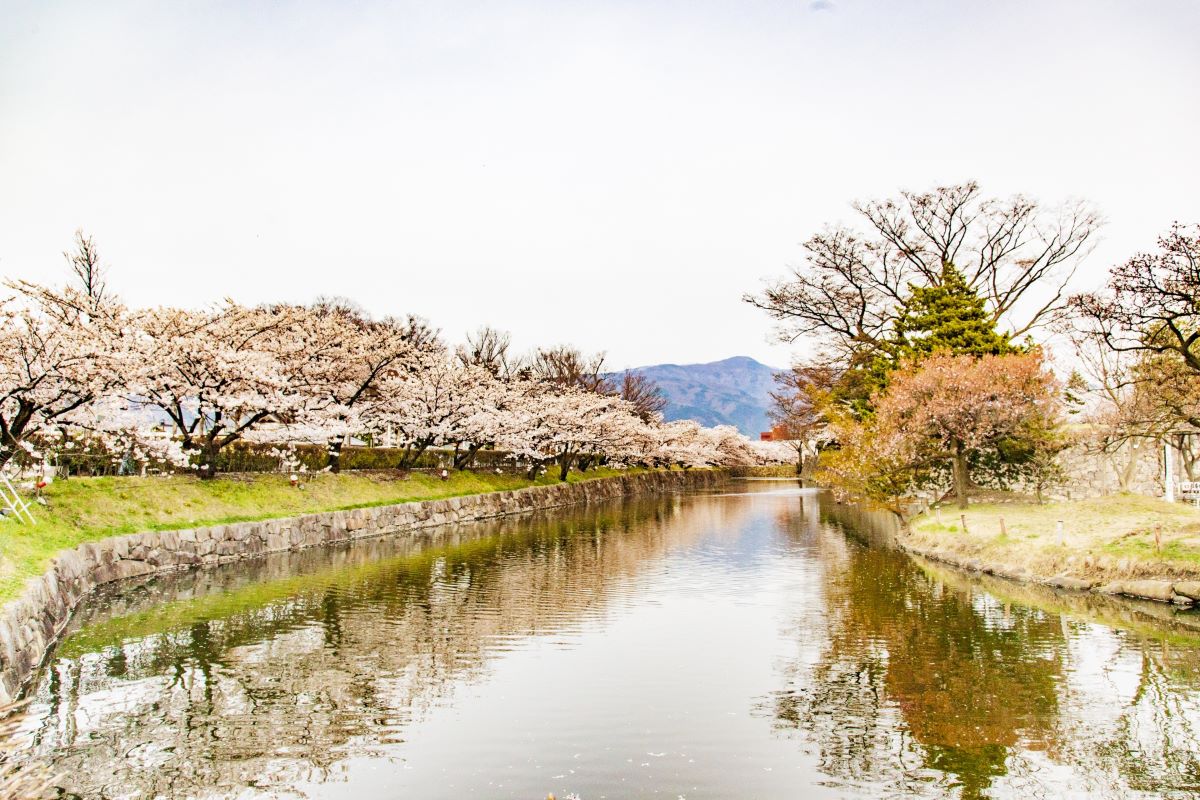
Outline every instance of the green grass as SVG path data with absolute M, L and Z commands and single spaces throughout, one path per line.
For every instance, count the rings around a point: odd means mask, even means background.
M 1038 505 L 1023 503 L 991 503 L 972 505 L 965 511 L 949 507 L 917 516 L 910 524 L 914 543 L 958 551 L 984 560 L 1028 567 L 1038 574 L 1072 567 L 1073 574 L 1081 571 L 1076 564 L 1066 564 L 1070 557 L 1090 556 L 1108 562 L 1127 560 L 1135 567 L 1181 574 L 1200 573 L 1200 509 L 1181 503 L 1169 503 L 1158 498 L 1124 494 L 1098 498 Z M 1155 549 L 1154 533 L 1157 527 L 1161 534 L 1161 549 Z M 960 514 L 966 516 L 967 532 L 961 531 Z M 1058 521 L 1063 521 L 1063 537 L 1059 541 Z M 1002 532 L 1001 518 L 1007 533 Z
M 44 491 L 50 507 L 32 505 L 37 524 L 18 524 L 10 519 L 0 523 L 0 604 L 15 598 L 30 577 L 43 573 L 56 554 L 81 543 L 118 535 L 154 530 L 178 529 L 320 512 L 516 489 L 559 482 L 550 473 L 532 481 L 516 475 L 481 472 L 453 472 L 448 481 L 420 473 L 324 474 L 306 475 L 303 491 L 291 486 L 286 475 L 268 474 L 228 476 L 205 481 L 189 476 L 71 478 L 53 483 Z M 572 472 L 568 480 L 573 483 L 637 471 L 600 469 L 584 473 Z

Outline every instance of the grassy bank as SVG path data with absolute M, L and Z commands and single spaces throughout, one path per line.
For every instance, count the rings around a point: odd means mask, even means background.
M 972 505 L 964 513 L 953 507 L 923 514 L 911 521 L 906 543 L 918 549 L 946 550 L 988 564 L 1006 564 L 1042 577 L 1065 574 L 1098 581 L 1131 577 L 1156 577 L 1193 578 L 1200 576 L 1200 509 L 1144 496 L 1116 495 L 1107 497 L 1042 505 L 1003 503 Z M 1155 528 L 1160 529 L 1160 548 L 1155 545 Z M 1064 525 L 1061 541 L 1057 530 L 1060 519 Z M 960 514 L 965 515 L 966 531 L 961 525 Z
M 262 474 L 227 476 L 204 482 L 192 476 L 75 478 L 52 483 L 45 492 L 50 507 L 32 506 L 37 525 L 19 524 L 11 520 L 0 521 L 0 604 L 17 596 L 28 578 L 43 573 L 54 555 L 79 544 L 111 536 L 155 530 L 188 528 L 369 506 L 427 500 L 558 483 L 556 476 L 546 475 L 533 481 L 511 474 L 455 472 L 444 482 L 434 475 L 389 473 L 307 475 L 302 491 L 291 486 L 286 475 Z M 598 469 L 569 475 L 569 482 L 602 478 L 634 471 Z

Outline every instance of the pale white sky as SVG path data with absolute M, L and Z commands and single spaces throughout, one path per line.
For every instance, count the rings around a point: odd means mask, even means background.
M 613 366 L 701 361 L 742 354 L 784 366 L 793 348 L 769 343 L 770 322 L 738 298 L 803 256 L 799 244 L 824 223 L 850 218 L 849 201 L 975 177 L 991 193 L 1022 191 L 1048 202 L 1079 196 L 1093 201 L 1110 221 L 1079 285 L 1096 284 L 1111 263 L 1145 247 L 1174 220 L 1199 221 L 1200 2 L 1069 2 L 807 2 L 330 2 L 1 2 L 0 6 L 0 275 L 58 282 L 64 274 L 62 251 L 79 225 L 94 235 L 112 269 L 111 285 L 132 303 L 200 305 L 228 295 L 247 303 L 345 294 L 377 314 L 419 312 L 454 338 L 484 322 L 512 331 L 519 347 L 561 342 L 608 351 Z

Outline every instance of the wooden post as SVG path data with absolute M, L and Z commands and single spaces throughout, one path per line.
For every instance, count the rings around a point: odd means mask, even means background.
M 1058 543 L 1060 547 L 1065 547 L 1064 521 L 1058 519 L 1057 524 Z
M 1156 524 L 1154 528 L 1154 535 L 1155 549 L 1156 553 L 1161 553 L 1161 536 L 1162 528 L 1161 524 Z
M 1002 536 L 1007 537 L 1007 533 L 1005 521 L 1003 515 L 999 519 L 999 523 Z
M 966 519 L 965 518 L 965 514 L 960 514 L 960 519 L 962 527 L 962 531 L 965 535 L 968 532 L 967 527 Z

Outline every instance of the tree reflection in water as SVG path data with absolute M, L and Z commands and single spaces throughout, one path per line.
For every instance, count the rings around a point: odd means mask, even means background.
M 1182 635 L 1152 628 L 1135 633 L 1079 621 L 1047 608 L 1068 604 L 1066 611 L 1127 625 L 1140 615 L 1121 600 L 1067 595 L 992 579 L 989 588 L 1023 592 L 1022 603 L 1005 602 L 960 574 L 923 565 L 864 537 L 873 522 L 854 510 L 831 505 L 812 545 L 822 549 L 824 620 L 805 612 L 794 618 L 789 633 L 799 644 L 797 657 L 783 664 L 785 686 L 766 703 L 780 732 L 795 734 L 816 751 L 822 770 L 841 785 L 885 785 L 907 793 L 972 798 L 999 796 L 1059 796 L 1053 773 L 1075 772 L 1064 779 L 1084 796 L 1126 796 L 1129 791 L 1184 797 L 1200 790 L 1200 710 L 1195 699 L 1200 682 L 1200 635 L 1184 626 Z M 1175 615 L 1166 608 L 1154 608 L 1162 625 Z M 825 634 L 814 655 L 811 641 L 815 629 Z M 1136 683 L 1112 678 L 1132 672 L 1138 662 Z
M 219 796 L 268 787 L 275 793 L 297 783 L 336 780 L 347 758 L 403 741 L 405 726 L 431 708 L 450 703 L 455 688 L 481 674 L 490 658 L 520 638 L 561 633 L 602 616 L 610 592 L 667 549 L 682 546 L 697 536 L 730 525 L 727 506 L 693 506 L 684 513 L 678 499 L 667 498 L 563 513 L 534 515 L 430 533 L 417 540 L 377 539 L 338 548 L 287 554 L 222 569 L 162 577 L 108 598 L 74 623 L 35 694 L 42 720 L 34 735 L 37 752 L 54 755 L 54 768 L 64 775 L 64 790 L 99 796 Z

